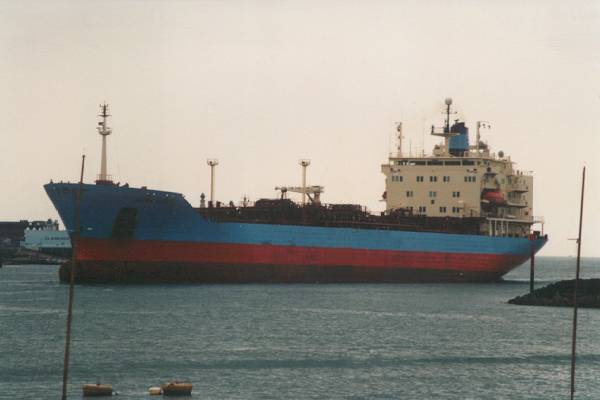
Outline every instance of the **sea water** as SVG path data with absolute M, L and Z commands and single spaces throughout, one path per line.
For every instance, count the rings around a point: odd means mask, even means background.
M 81 384 L 101 382 L 111 383 L 121 399 L 147 399 L 148 388 L 178 377 L 193 382 L 193 397 L 205 399 L 563 399 L 569 395 L 572 309 L 507 305 L 507 300 L 528 291 L 529 268 L 526 264 L 507 275 L 504 282 L 487 284 L 419 284 L 167 285 L 75 285 L 75 295 L 68 398 L 81 398 Z M 68 285 L 58 283 L 57 266 L 6 266 L 0 270 L 0 399 L 59 399 L 61 394 Z M 580 309 L 579 314 L 576 387 L 578 399 L 600 399 L 600 310 Z M 574 277 L 575 259 L 538 257 L 536 265 L 537 286 Z M 600 277 L 600 259 L 584 259 L 582 277 Z

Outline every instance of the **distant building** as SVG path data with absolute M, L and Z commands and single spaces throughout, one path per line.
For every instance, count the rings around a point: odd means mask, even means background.
M 30 223 L 26 220 L 22 220 L 17 222 L 12 222 L 4 221 L 0 222 L 0 246 L 5 247 L 12 247 L 17 248 L 19 244 L 24 238 L 24 232 Z

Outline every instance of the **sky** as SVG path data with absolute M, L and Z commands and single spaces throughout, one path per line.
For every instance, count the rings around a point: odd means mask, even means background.
M 275 185 L 301 185 L 300 158 L 311 159 L 307 182 L 324 186 L 323 202 L 364 204 L 374 211 L 385 209 L 381 199 L 385 180 L 380 168 L 394 147 L 395 122 L 403 121 L 405 149 L 430 152 L 439 139 L 426 134 L 432 124 L 441 125 L 443 100 L 452 96 L 459 116 L 470 126 L 473 140 L 476 120 L 488 120 L 492 127 L 483 137 L 495 151 L 504 150 L 521 170 L 534 173 L 534 214 L 544 216 L 550 240 L 540 255 L 574 255 L 578 221 L 581 169 L 587 166 L 587 179 L 582 250 L 584 256 L 600 256 L 596 241 L 600 236 L 600 156 L 600 1 L 589 1 L 267 1 L 0 1 L 0 127 L 2 154 L 0 158 L 0 220 L 59 218 L 41 186 L 51 180 L 77 181 L 82 153 L 86 155 L 85 181 L 95 180 L 100 168 L 100 137 L 96 131 L 99 103 L 110 103 L 113 133 L 108 139 L 108 170 L 118 182 L 183 193 L 195 207 L 201 193 L 209 193 L 210 172 L 205 159 L 219 158 L 215 187 L 217 200 L 239 202 L 245 194 L 252 199 L 276 196 Z

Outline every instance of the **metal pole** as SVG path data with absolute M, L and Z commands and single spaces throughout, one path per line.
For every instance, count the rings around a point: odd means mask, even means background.
M 571 400 L 574 398 L 575 388 L 575 377 L 576 355 L 576 342 L 577 320 L 577 313 L 578 309 L 577 302 L 577 295 L 578 283 L 580 272 L 580 260 L 581 250 L 582 228 L 583 210 L 584 200 L 585 176 L 585 165 L 583 168 L 582 179 L 581 194 L 580 211 L 579 228 L 577 244 L 576 278 L 575 278 L 573 301 L 574 301 L 573 310 L 572 348 L 571 367 L 571 389 L 570 396 Z
M 219 164 L 218 159 L 208 159 L 207 162 L 211 169 L 211 173 L 210 202 L 209 204 L 214 206 L 214 195 L 215 175 L 215 166 Z
M 302 202 L 303 206 L 305 204 L 306 196 L 306 165 L 303 164 L 302 167 L 302 190 L 303 188 Z
M 107 180 L 107 163 L 106 142 L 106 135 L 102 135 L 102 141 L 101 162 L 101 167 L 100 180 Z
M 531 239 L 530 242 L 531 252 L 531 256 L 529 266 L 529 293 L 533 295 L 533 288 L 535 281 L 535 247 L 533 241 L 535 239 Z
M 211 165 L 211 192 L 210 201 L 213 202 L 214 200 L 214 165 Z
M 307 192 L 306 185 L 306 169 L 310 164 L 310 160 L 306 159 L 301 159 L 299 162 L 302 168 L 302 205 L 305 205 L 306 201 L 306 190 Z
M 479 151 L 480 133 L 481 121 L 478 121 L 477 124 L 476 141 L 476 149 L 477 155 L 479 155 Z
M 533 294 L 534 288 L 535 266 L 535 257 L 534 242 L 534 238 L 530 239 L 530 294 Z
M 85 155 L 82 155 L 81 173 L 78 190 L 76 194 L 75 217 L 75 229 L 72 236 L 72 253 L 69 290 L 68 307 L 65 345 L 64 362 L 63 375 L 62 400 L 67 400 L 67 388 L 69 365 L 70 347 L 72 316 L 72 312 L 74 297 L 74 290 L 75 270 L 77 259 L 77 249 L 80 233 L 80 206 L 85 160 Z

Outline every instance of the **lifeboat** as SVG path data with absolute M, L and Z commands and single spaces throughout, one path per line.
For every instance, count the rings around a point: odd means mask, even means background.
M 482 194 L 482 201 L 483 201 L 492 205 L 503 205 L 507 203 L 506 199 L 505 199 L 503 194 L 500 191 L 496 190 L 491 190 L 493 191 L 488 191 Z
M 161 385 L 162 394 L 165 396 L 190 396 L 192 391 L 192 384 L 188 382 L 180 381 L 171 381 L 171 382 Z
M 112 396 L 113 392 L 113 387 L 109 384 L 105 384 L 98 383 L 94 384 L 84 384 L 82 387 L 83 392 L 83 396 L 87 397 L 100 396 Z

